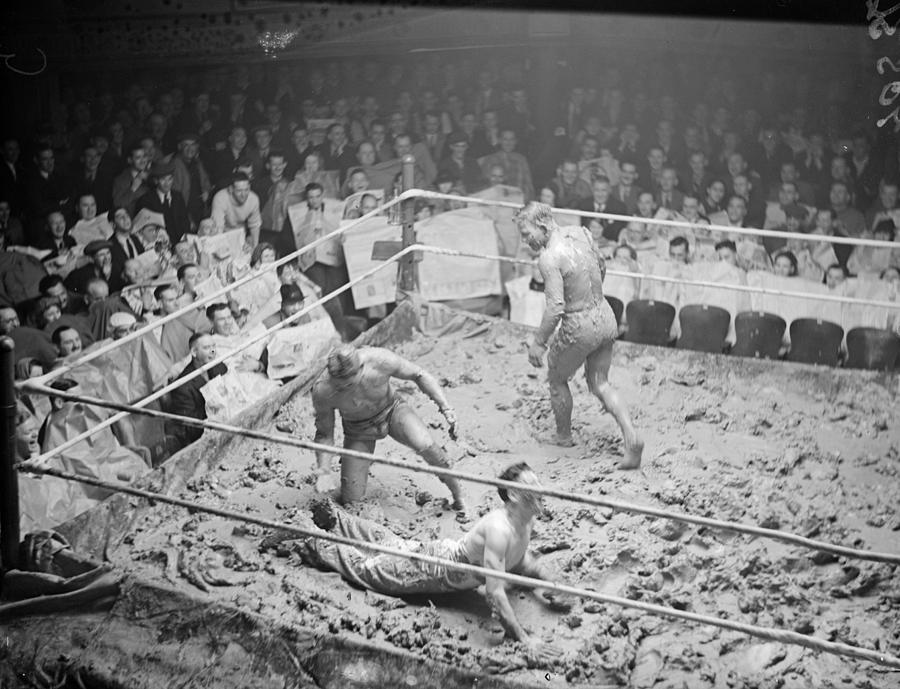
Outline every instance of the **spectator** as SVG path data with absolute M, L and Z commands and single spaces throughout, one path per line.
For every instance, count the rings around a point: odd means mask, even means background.
M 810 183 L 800 178 L 797 164 L 794 161 L 788 160 L 781 163 L 779 170 L 779 179 L 774 183 L 770 184 L 770 189 L 767 201 L 778 201 L 779 192 L 783 184 L 794 183 L 797 193 L 797 201 L 811 207 L 815 204 L 815 189 Z
M 475 160 L 468 154 L 469 144 L 467 137 L 463 132 L 459 131 L 450 134 L 446 139 L 446 143 L 449 153 L 439 161 L 437 176 L 442 179 L 451 180 L 455 184 L 460 184 L 468 193 L 477 190 L 480 185 L 481 177 L 481 171 Z
M 237 172 L 232 175 L 231 183 L 228 187 L 217 192 L 213 198 L 211 216 L 218 229 L 225 232 L 241 228 L 245 230 L 247 240 L 250 246 L 254 247 L 258 244 L 261 225 L 260 204 L 258 196 L 252 192 L 249 177 L 243 172 Z
M 282 284 L 280 288 L 281 306 L 279 311 L 263 320 L 263 324 L 266 329 L 270 329 L 279 323 L 295 314 L 303 308 L 305 298 L 301 289 L 297 286 L 293 284 Z M 297 326 L 310 322 L 310 315 L 306 314 L 290 324 L 290 326 Z
M 20 154 L 20 148 L 19 141 L 13 137 L 5 136 L 0 147 L 0 156 L 2 156 L 2 164 L 0 164 L 0 197 L 9 203 L 12 214 L 17 216 L 23 211 L 25 196 L 24 191 L 25 171 L 19 162 Z
M 875 200 L 878 194 L 880 182 L 884 173 L 883 160 L 873 158 L 870 138 L 864 133 L 858 133 L 853 137 L 849 164 L 851 177 L 854 181 L 853 192 L 854 202 L 857 208 L 868 208 Z
M 306 158 L 314 149 L 310 139 L 309 133 L 305 126 L 298 125 L 293 128 L 290 140 L 291 146 L 289 147 L 287 156 L 288 162 L 288 167 L 287 174 L 291 179 L 296 172 L 304 167 Z
M 11 307 L 0 307 L 0 334 L 12 338 L 15 344 L 15 356 L 17 361 L 27 358 L 35 359 L 47 366 L 51 366 L 57 357 L 57 352 L 47 335 L 42 331 L 38 329 L 21 325 L 17 312 Z
M 65 286 L 63 278 L 57 274 L 51 274 L 42 278 L 38 286 L 41 296 L 56 300 L 60 307 L 62 314 L 66 314 L 73 315 L 83 313 L 83 304 L 80 299 L 70 292 Z
M 690 249 L 688 241 L 685 237 L 679 235 L 670 240 L 668 254 L 669 260 L 677 264 L 685 265 L 690 263 Z
M 86 293 L 87 283 L 91 278 L 100 277 L 109 285 L 111 290 L 116 291 L 121 287 L 121 277 L 113 272 L 112 257 L 112 245 L 110 241 L 104 240 L 93 240 L 84 248 L 84 254 L 91 259 L 91 263 L 74 270 L 65 278 L 65 285 L 71 292 L 82 295 Z
M 857 238 L 868 236 L 864 215 L 858 210 L 850 205 L 850 188 L 845 181 L 834 181 L 831 185 L 829 197 L 830 206 L 835 215 L 836 233 L 845 236 Z
M 180 362 L 189 354 L 190 346 L 190 338 L 197 333 L 209 332 L 210 326 L 208 321 L 200 311 L 195 310 L 165 323 L 160 327 L 160 343 L 163 350 L 173 361 Z M 179 291 L 175 284 L 159 285 L 154 291 L 154 297 L 160 308 L 161 315 L 165 316 L 176 312 L 180 307 L 178 303 Z
M 109 219 L 114 231 L 110 240 L 112 263 L 112 273 L 118 275 L 122 273 L 126 260 L 134 259 L 141 255 L 145 250 L 143 243 L 132 232 L 133 228 L 132 221 L 127 209 L 121 207 L 110 210 Z
M 339 184 L 343 183 L 348 169 L 356 164 L 356 157 L 348 140 L 345 125 L 336 122 L 328 127 L 327 134 L 328 143 L 322 145 L 319 149 L 323 162 L 323 169 L 328 170 L 337 170 L 339 174 Z
M 825 271 L 825 283 L 830 290 L 834 290 L 844 283 L 848 277 L 846 268 L 839 264 L 833 264 Z
M 579 208 L 582 203 L 592 198 L 592 186 L 579 175 L 577 162 L 570 160 L 565 160 L 559 165 L 556 178 L 549 183 L 549 187 L 556 197 L 556 208 Z
M 149 174 L 153 189 L 140 198 L 136 204 L 136 210 L 146 209 L 162 215 L 165 221 L 164 226 L 170 240 L 170 244 L 174 245 L 181 241 L 184 235 L 191 232 L 191 225 L 185 200 L 178 192 L 173 191 L 175 169 L 175 162 L 156 162 L 151 166 Z
M 499 151 L 488 155 L 480 160 L 480 164 L 485 177 L 493 165 L 499 164 L 504 170 L 506 179 L 509 184 L 522 190 L 524 197 L 524 202 L 527 203 L 534 198 L 534 188 L 531 177 L 530 167 L 525 157 L 515 151 L 517 140 L 516 132 L 505 127 L 500 134 Z
M 890 179 L 884 179 L 880 181 L 878 188 L 878 199 L 870 206 L 865 214 L 865 228 L 870 231 L 874 229 L 876 223 L 886 218 L 895 218 L 900 219 L 900 209 L 898 209 L 898 190 L 900 190 L 900 186 L 897 181 Z
M 136 210 L 138 200 L 145 196 L 151 190 L 147 183 L 149 175 L 148 169 L 150 164 L 150 160 L 144 147 L 139 143 L 131 146 L 127 160 L 129 166 L 119 174 L 113 181 L 112 196 L 113 207 L 124 207 L 132 217 Z
M 578 210 L 624 215 L 627 211 L 618 200 L 610 195 L 611 189 L 609 181 L 605 176 L 599 176 L 594 181 L 592 187 L 592 198 L 581 202 L 576 208 Z M 582 217 L 581 221 L 584 226 L 589 228 L 597 241 L 602 238 L 616 243 L 620 233 L 625 224 L 623 220 L 614 220 L 606 218 Z
M 735 243 L 730 240 L 721 240 L 715 244 L 715 250 L 719 261 L 721 261 L 737 268 L 738 267 L 737 258 L 737 249 Z
M 660 208 L 680 212 L 683 206 L 683 193 L 676 188 L 678 184 L 678 176 L 675 168 L 667 164 L 660 172 L 659 181 L 659 189 L 656 194 L 655 199 L 656 205 Z
M 239 326 L 230 307 L 224 303 L 214 303 L 207 307 L 206 311 L 207 317 L 212 325 L 212 335 L 218 349 L 224 351 L 235 347 L 235 339 L 241 335 Z M 246 349 L 229 358 L 230 365 L 237 371 L 264 373 L 266 367 L 264 361 L 256 358 Z
M 170 411 L 178 415 L 202 420 L 207 418 L 205 401 L 201 392 L 202 387 L 210 380 L 227 372 L 226 364 L 220 363 L 213 366 L 203 373 L 172 390 L 170 397 Z M 194 333 L 189 340 L 189 346 L 191 357 L 190 363 L 179 373 L 178 378 L 183 378 L 216 359 L 216 342 L 208 333 Z M 174 424 L 166 429 L 176 440 L 179 448 L 188 445 L 201 437 L 204 429 L 182 424 Z
M 26 240 L 24 229 L 21 222 L 18 218 L 12 216 L 12 209 L 11 202 L 7 199 L 0 197 L 0 234 L 4 234 L 7 238 L 7 243 L 11 246 L 24 245 Z
M 243 124 L 236 123 L 231 125 L 231 129 L 227 139 L 227 144 L 223 150 L 219 152 L 214 161 L 213 167 L 216 187 L 225 187 L 232 182 L 235 172 L 241 171 L 249 180 L 253 168 L 252 159 L 247 148 L 247 133 Z
M 622 204 L 625 209 L 626 214 L 631 215 L 635 214 L 637 207 L 637 200 L 642 190 L 636 183 L 639 177 L 637 165 L 633 159 L 627 158 L 622 158 L 619 162 L 619 183 L 612 188 L 612 197 L 618 200 Z
M 102 155 L 96 146 L 90 145 L 84 148 L 80 159 L 82 164 L 81 169 L 76 172 L 73 182 L 72 197 L 77 198 L 86 195 L 90 195 L 95 199 L 98 212 L 105 212 L 109 210 L 112 204 L 112 192 L 113 178 L 108 167 L 101 167 Z
M 437 174 L 437 169 L 426 148 L 422 143 L 413 144 L 411 136 L 402 132 L 394 138 L 394 149 L 397 161 L 401 162 L 406 155 L 412 155 L 415 160 L 415 184 L 420 188 L 428 188 L 434 181 Z
M 260 213 L 261 223 L 260 236 L 264 242 L 276 242 L 278 235 L 283 227 L 287 212 L 287 193 L 291 182 L 284 177 L 287 163 L 284 153 L 278 149 L 269 149 L 265 165 L 265 174 L 254 180 L 251 186 L 260 201 Z
M 797 277 L 799 273 L 798 258 L 789 250 L 785 250 L 776 254 L 773 261 L 773 271 L 777 276 L 784 277 Z
M 252 134 L 254 141 L 254 145 L 249 148 L 249 153 L 252 169 L 250 176 L 251 181 L 255 181 L 265 173 L 266 165 L 272 141 L 272 130 L 269 124 L 260 124 L 252 128 Z
M 172 160 L 174 168 L 173 173 L 172 194 L 177 193 L 184 199 L 191 226 L 195 227 L 208 215 L 207 210 L 212 188 L 209 174 L 205 165 L 199 154 L 200 148 L 200 139 L 195 133 L 190 132 L 179 135 L 176 154 Z
M 705 196 L 703 202 L 703 207 L 705 214 L 709 217 L 711 222 L 713 215 L 724 211 L 724 206 L 723 202 L 725 198 L 726 188 L 724 181 L 717 179 L 712 179 L 705 190 Z
M 42 260 L 46 262 L 58 260 L 64 265 L 68 260 L 71 251 L 76 245 L 76 241 L 69 235 L 65 218 L 62 212 L 53 211 L 47 215 L 44 230 L 35 245 L 39 250 L 50 251 L 48 255 L 44 256 Z

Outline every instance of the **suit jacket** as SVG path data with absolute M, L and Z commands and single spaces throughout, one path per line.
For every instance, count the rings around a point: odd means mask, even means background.
M 89 280 L 96 277 L 100 277 L 106 280 L 109 286 L 109 293 L 118 292 L 124 285 L 121 275 L 121 270 L 117 273 L 114 268 L 111 272 L 109 278 L 101 274 L 94 263 L 89 263 L 74 270 L 64 279 L 64 283 L 67 289 L 76 294 L 83 295 L 86 293 L 86 287 Z
M 121 275 L 125 263 L 129 258 L 124 249 L 114 234 L 109 240 L 112 245 L 111 251 L 112 257 L 112 271 L 114 275 Z M 134 244 L 138 255 L 146 249 L 136 235 L 129 237 Z
M 623 189 L 619 184 L 612 188 L 611 197 L 621 202 L 629 215 L 635 215 L 637 208 L 637 204 L 638 198 L 643 190 L 638 186 L 634 184 L 623 194 Z
M 26 173 L 23 167 L 18 163 L 14 165 L 16 173 L 15 177 L 5 161 L 0 161 L 0 197 L 10 201 L 12 214 L 14 215 L 18 213 L 23 209 L 24 201 L 24 181 Z
M 56 258 L 60 255 L 60 250 L 52 236 L 47 231 L 40 236 L 35 248 L 42 250 L 49 250 L 52 252 L 41 260 L 45 261 Z M 70 249 L 76 245 L 76 241 L 67 232 L 62 239 L 63 248 Z
M 446 152 L 446 135 L 440 132 L 434 135 L 435 139 L 433 144 L 428 144 L 428 134 L 424 135 L 422 141 L 422 145 L 427 149 L 432 160 L 437 165 L 439 165 Z
M 466 155 L 463 160 L 463 165 L 461 168 L 450 156 L 444 159 L 438 164 L 437 173 L 438 178 L 445 177 L 452 179 L 456 182 L 461 182 L 467 193 L 470 193 L 478 189 L 482 186 L 484 180 L 481 169 L 475 160 Z
M 131 168 L 129 167 L 122 171 L 113 181 L 112 196 L 113 204 L 117 207 L 125 207 L 133 218 L 136 211 L 136 205 L 139 199 L 151 190 L 146 181 L 143 181 L 136 190 L 132 189 L 133 178 Z
M 170 392 L 170 408 L 172 413 L 198 419 L 206 419 L 205 400 L 200 390 L 208 381 L 202 376 L 198 376 L 182 384 Z M 167 429 L 183 446 L 193 442 L 201 437 L 204 429 L 173 423 L 172 427 Z M 214 366 L 205 373 L 211 379 L 227 372 L 226 366 L 221 363 Z M 199 368 L 193 360 L 180 372 L 179 377 L 185 376 Z
M 71 198 L 76 205 L 79 197 L 86 194 L 92 194 L 96 201 L 98 215 L 107 212 L 112 208 L 112 194 L 113 180 L 108 167 L 100 166 L 96 172 L 93 180 L 88 180 L 83 169 L 78 170 L 73 176 Z
M 57 171 L 45 178 L 35 169 L 24 180 L 24 188 L 29 214 L 38 227 L 44 222 L 47 214 L 53 211 L 62 211 L 68 220 L 72 206 L 67 180 Z
M 597 223 L 602 227 L 602 234 L 604 238 L 614 242 L 618 241 L 618 235 L 625 226 L 625 222 L 618 220 L 591 218 L 593 217 L 582 217 L 581 220 L 582 225 L 589 228 L 592 220 Z M 603 212 L 614 214 L 626 214 L 626 209 L 624 205 L 614 197 L 611 194 L 605 205 Z M 596 211 L 593 197 L 583 200 L 575 206 L 575 210 L 583 210 L 592 212 Z
M 340 173 L 340 183 L 343 183 L 349 168 L 358 166 L 359 164 L 352 146 L 349 142 L 345 145 L 343 149 L 339 154 L 335 155 L 332 151 L 330 142 L 325 142 L 317 149 L 324 159 L 323 170 L 338 170 Z
M 185 202 L 181 194 L 173 189 L 171 193 L 171 203 L 169 207 L 165 208 L 156 190 L 152 190 L 139 199 L 136 205 L 136 212 L 143 208 L 162 214 L 165 220 L 167 233 L 173 246 L 181 240 L 183 236 L 191 231 L 190 221 Z
M 680 212 L 683 208 L 684 194 L 676 189 L 671 192 L 671 201 L 668 207 L 671 210 Z M 658 207 L 663 207 L 662 197 L 663 193 L 661 190 L 657 190 L 653 197 Z

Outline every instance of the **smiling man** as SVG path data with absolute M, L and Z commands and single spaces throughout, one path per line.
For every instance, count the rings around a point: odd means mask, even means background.
M 391 378 L 416 382 L 421 391 L 434 401 L 447 421 L 451 438 L 457 438 L 457 420 L 436 379 L 422 368 L 385 349 L 373 347 L 359 348 L 345 344 L 329 355 L 326 370 L 314 385 L 312 392 L 316 426 L 315 442 L 334 445 L 335 411 L 340 411 L 344 432 L 344 449 L 373 453 L 377 441 L 388 436 L 414 450 L 429 464 L 445 468 L 451 466 L 446 453 L 433 438 L 423 422 L 413 410 L 396 392 L 391 384 Z M 345 503 L 359 500 L 365 495 L 370 461 L 341 456 L 341 500 Z M 317 490 L 329 490 L 329 452 L 317 452 Z M 464 520 L 466 508 L 458 482 L 451 478 L 441 478 L 453 495 L 453 507 Z

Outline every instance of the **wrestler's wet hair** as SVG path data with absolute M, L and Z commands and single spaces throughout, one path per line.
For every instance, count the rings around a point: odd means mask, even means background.
M 507 467 L 497 478 L 504 481 L 517 481 L 522 474 L 528 471 L 533 471 L 527 463 L 523 462 L 520 462 Z M 498 493 L 501 499 L 504 503 L 508 501 L 509 498 L 507 489 L 503 487 L 498 487 Z
M 547 228 L 551 223 L 555 222 L 553 215 L 551 206 L 533 201 L 528 204 L 516 214 L 515 219 L 517 226 L 521 228 L 526 223 L 540 227 Z
M 335 378 L 349 378 L 357 372 L 360 366 L 360 359 L 358 349 L 351 345 L 342 345 L 333 351 L 329 356 L 327 362 L 327 368 L 331 376 Z

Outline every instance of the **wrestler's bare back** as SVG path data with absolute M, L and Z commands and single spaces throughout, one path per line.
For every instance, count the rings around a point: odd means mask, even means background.
M 391 378 L 413 379 L 418 371 L 416 367 L 390 351 L 378 348 L 359 348 L 361 367 L 355 380 L 345 387 L 338 385 L 326 372 L 314 385 L 312 393 L 313 401 L 317 409 L 327 405 L 339 411 L 345 420 L 364 420 L 373 417 L 393 402 L 396 394 L 391 384 Z
M 590 235 L 584 228 L 571 226 L 560 228 L 552 235 L 546 248 L 542 251 L 539 261 L 539 267 L 545 282 L 545 290 L 548 303 L 562 303 L 566 311 L 579 311 L 594 305 L 601 304 L 603 299 L 602 284 L 605 271 L 605 264 L 600 256 L 595 252 Z

